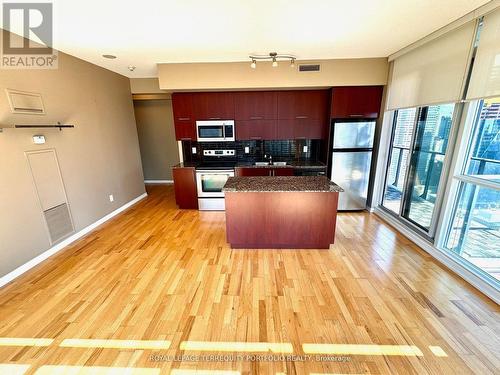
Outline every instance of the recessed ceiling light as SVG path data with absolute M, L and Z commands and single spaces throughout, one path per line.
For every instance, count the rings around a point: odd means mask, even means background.
M 136 67 L 131 65 L 129 66 L 128 67 L 128 68 L 131 72 L 135 70 L 136 68 Z
M 109 59 L 115 59 L 116 57 L 115 55 L 107 54 L 103 54 L 102 57 Z

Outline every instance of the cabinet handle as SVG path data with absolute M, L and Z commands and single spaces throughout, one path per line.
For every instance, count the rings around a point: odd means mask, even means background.
M 304 137 L 296 137 L 295 139 L 300 140 L 304 140 L 308 138 Z
M 180 138 L 181 141 L 189 141 L 187 140 L 191 141 L 193 139 L 191 138 Z
M 263 116 L 251 116 L 250 119 L 253 120 L 263 119 Z
M 364 115 L 362 114 L 350 114 L 349 117 L 364 117 Z
M 261 137 L 250 137 L 250 139 L 255 140 L 260 140 L 263 138 Z
M 182 117 L 177 119 L 180 121 L 186 121 L 191 119 L 188 117 Z
M 306 119 L 309 117 L 307 116 L 297 116 L 294 118 L 299 119 Z
M 210 117 L 209 120 L 219 120 L 222 118 L 220 117 Z

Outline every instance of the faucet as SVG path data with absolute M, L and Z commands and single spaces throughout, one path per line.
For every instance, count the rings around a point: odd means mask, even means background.
M 264 156 L 265 161 L 266 160 L 268 160 L 269 164 L 272 164 L 272 156 L 270 153 L 268 157 L 266 153 Z

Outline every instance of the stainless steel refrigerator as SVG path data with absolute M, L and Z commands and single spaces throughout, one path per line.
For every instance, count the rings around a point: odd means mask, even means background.
M 332 123 L 332 146 L 330 158 L 330 166 L 331 180 L 343 188 L 345 191 L 339 194 L 338 210 L 362 210 L 366 208 L 368 189 L 370 174 L 375 128 L 375 120 L 365 120 L 347 121 L 337 120 Z

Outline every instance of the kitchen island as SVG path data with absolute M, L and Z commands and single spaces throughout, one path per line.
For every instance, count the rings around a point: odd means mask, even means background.
M 337 212 L 338 196 L 342 189 L 337 185 L 324 176 L 261 176 L 257 177 L 230 177 L 224 186 L 226 214 L 226 228 L 227 240 L 233 248 L 327 248 L 334 242 Z

